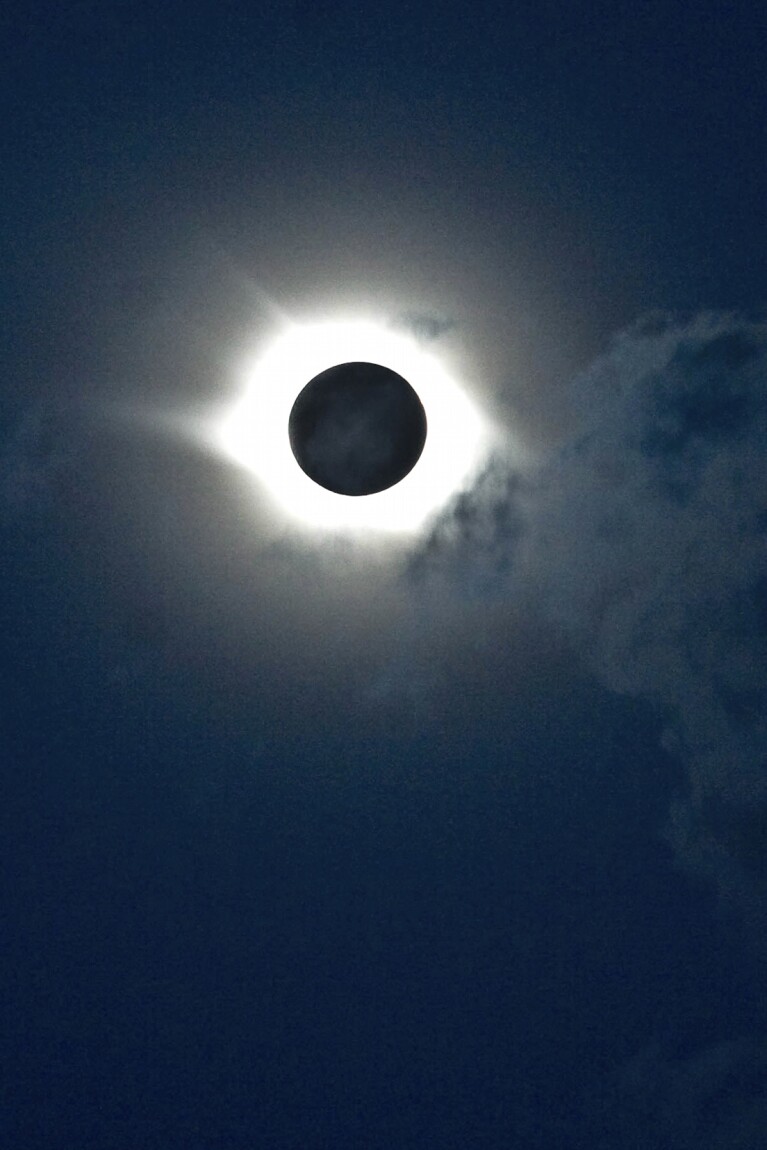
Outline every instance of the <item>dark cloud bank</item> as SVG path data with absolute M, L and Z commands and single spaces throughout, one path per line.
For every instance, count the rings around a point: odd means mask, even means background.
M 664 745 L 686 765 L 687 786 L 672 808 L 665 832 L 685 865 L 717 886 L 725 903 L 735 904 L 760 939 L 767 921 L 767 394 L 767 328 L 762 320 L 714 313 L 689 319 L 651 315 L 616 337 L 606 352 L 573 382 L 579 432 L 536 475 L 521 477 L 498 461 L 472 490 L 460 496 L 411 561 L 411 572 L 418 581 L 456 583 L 465 594 L 489 598 L 533 596 L 610 690 L 650 702 L 664 721 Z

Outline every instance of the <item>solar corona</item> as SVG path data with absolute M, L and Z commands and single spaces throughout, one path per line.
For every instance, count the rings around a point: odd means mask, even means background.
M 312 323 L 287 323 L 242 369 L 243 389 L 215 423 L 213 432 L 217 449 L 249 472 L 287 518 L 307 530 L 412 533 L 423 527 L 469 480 L 488 453 L 489 430 L 469 396 L 436 354 L 406 332 L 368 320 L 331 320 Z

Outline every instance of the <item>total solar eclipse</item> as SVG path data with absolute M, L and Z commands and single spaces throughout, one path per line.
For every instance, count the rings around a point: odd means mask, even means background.
M 386 490 L 401 481 L 416 466 L 426 442 L 427 422 L 425 411 L 413 387 L 397 372 L 376 363 L 356 361 L 330 367 L 312 378 L 300 392 L 291 410 L 288 428 L 290 445 L 297 462 L 308 477 L 325 489 L 345 496 L 367 496 Z
M 447 350 L 439 352 L 383 319 L 327 317 L 303 324 L 286 319 L 241 363 L 241 394 L 200 422 L 201 440 L 251 474 L 274 517 L 274 525 L 292 523 L 301 531 L 354 533 L 359 540 L 390 533 L 407 535 L 419 531 L 447 506 L 488 458 L 493 432 L 476 407 L 467 388 L 449 371 Z

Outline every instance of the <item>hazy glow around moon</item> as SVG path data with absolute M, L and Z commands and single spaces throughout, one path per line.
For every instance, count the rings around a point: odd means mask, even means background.
M 290 518 L 307 527 L 398 532 L 417 530 L 454 495 L 482 461 L 488 447 L 488 429 L 469 398 L 436 357 L 408 335 L 369 321 L 331 321 L 287 326 L 244 371 L 244 390 L 218 422 L 214 432 L 217 446 L 225 455 L 253 473 Z M 319 487 L 301 470 L 289 446 L 288 423 L 293 402 L 306 383 L 320 372 L 336 364 L 353 361 L 376 362 L 401 374 L 417 392 L 427 414 L 428 432 L 423 454 L 414 469 L 394 487 L 369 496 L 343 496 Z

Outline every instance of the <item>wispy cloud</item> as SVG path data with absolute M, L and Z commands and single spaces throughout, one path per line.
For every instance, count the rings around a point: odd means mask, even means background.
M 516 595 L 534 588 L 550 619 L 564 629 L 609 689 L 653 703 L 666 721 L 664 741 L 686 764 L 690 786 L 669 817 L 668 834 L 683 862 L 715 881 L 724 897 L 737 903 L 760 929 L 767 924 L 767 416 L 767 323 L 734 315 L 705 315 L 686 320 L 654 315 L 616 337 L 608 351 L 574 382 L 574 397 L 582 420 L 572 440 L 533 477 L 522 479 L 498 467 L 458 500 L 412 562 L 418 574 L 432 568 L 472 592 Z
M 455 320 L 443 315 L 429 312 L 407 311 L 400 314 L 395 321 L 396 326 L 405 328 L 420 341 L 424 343 L 432 342 L 440 338 L 456 326 Z
M 726 1039 L 682 1056 L 674 1056 L 659 1043 L 651 1043 L 621 1068 L 615 1078 L 612 1097 L 608 1101 L 602 1121 L 608 1132 L 598 1144 L 601 1150 L 630 1146 L 672 1147 L 676 1150 L 756 1150 L 767 1145 L 767 1093 L 764 1086 L 767 1067 L 767 1050 L 748 1038 Z
M 72 445 L 66 433 L 56 425 L 56 416 L 37 405 L 28 409 L 0 442 L 0 522 L 4 527 L 18 522 L 37 507 L 48 497 L 55 482 L 71 455 Z

